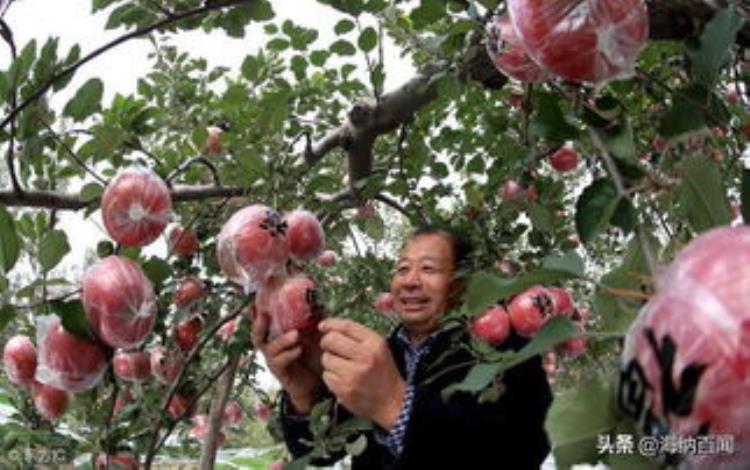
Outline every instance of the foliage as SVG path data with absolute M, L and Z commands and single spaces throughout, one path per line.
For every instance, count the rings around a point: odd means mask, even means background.
M 176 345 L 171 331 L 181 316 L 170 301 L 179 278 L 199 274 L 211 294 L 196 306 L 209 330 L 250 301 L 222 276 L 215 255 L 215 234 L 238 208 L 255 201 L 287 211 L 301 206 L 318 213 L 325 224 L 328 246 L 341 255 L 334 269 L 303 265 L 324 287 L 327 310 L 386 332 L 394 323 L 373 311 L 372 301 L 387 285 L 398 243 L 413 226 L 424 221 L 448 223 L 470 234 L 477 248 L 473 267 L 482 272 L 468 287 L 466 307 L 451 320 L 464 326 L 488 304 L 506 301 L 534 283 L 564 285 L 575 290 L 578 303 L 592 307 L 589 355 L 570 362 L 547 425 L 561 466 L 591 459 L 591 437 L 618 424 L 600 384 L 615 368 L 621 338 L 654 288 L 653 270 L 702 230 L 739 221 L 731 211 L 738 207 L 747 219 L 750 178 L 740 163 L 747 144 L 750 69 L 736 40 L 748 13 L 732 7 L 719 11 L 696 35 L 679 40 L 649 41 L 633 77 L 597 89 L 566 83 L 495 87 L 471 80 L 466 68 L 484 54 L 483 20 L 503 2 L 422 0 L 411 2 L 318 0 L 335 19 L 320 26 L 333 32 L 334 40 L 324 42 L 322 32 L 276 16 L 272 1 L 176 1 L 92 0 L 92 12 L 107 17 L 106 28 L 148 37 L 153 47 L 150 72 L 138 80 L 137 92 L 105 101 L 106 77 L 92 78 L 74 90 L 67 89 L 85 57 L 77 44 L 62 51 L 58 38 L 19 44 L 13 60 L 0 71 L 0 100 L 8 112 L 0 124 L 0 143 L 10 165 L 4 169 L 0 229 L 0 339 L 19 333 L 33 335 L 34 316 L 52 312 L 62 316 L 65 328 L 80 335 L 90 334 L 78 298 L 79 275 L 60 267 L 76 237 L 58 228 L 60 210 L 79 210 L 91 224 L 104 186 L 120 169 L 137 165 L 149 167 L 174 186 L 204 188 L 200 196 L 175 202 L 174 220 L 197 231 L 201 253 L 189 259 L 115 246 L 105 236 L 92 247 L 86 265 L 113 252 L 132 258 L 146 271 L 158 294 L 159 318 L 146 345 Z M 157 442 L 174 430 L 185 439 L 188 425 L 168 417 L 165 398 L 176 392 L 194 397 L 199 411 L 210 409 L 212 381 L 230 356 L 247 353 L 249 325 L 245 319 L 239 337 L 228 344 L 208 336 L 173 390 L 152 381 L 133 389 L 136 402 L 113 414 L 114 397 L 126 386 L 111 375 L 93 390 L 77 395 L 63 422 L 74 434 L 39 417 L 25 391 L 0 380 L 0 400 L 16 410 L 8 423 L 0 425 L 1 448 L 60 445 L 71 455 L 128 449 L 142 456 L 159 451 Z M 395 98 L 384 89 L 387 70 L 383 48 L 391 40 L 423 75 L 438 67 L 428 82 L 400 92 L 431 97 L 405 117 L 376 130 L 367 174 L 355 182 L 349 172 L 357 157 L 341 140 L 318 156 L 316 143 L 350 125 L 355 103 L 371 111 Z M 170 35 L 194 30 L 243 38 L 251 25 L 262 31 L 262 44 L 232 68 L 214 67 L 171 44 Z M 545 352 L 575 332 L 563 321 L 551 324 L 524 352 L 499 356 L 475 343 L 476 364 L 465 381 L 445 391 L 486 394 L 504 368 L 530 354 Z M 272 402 L 258 382 L 259 358 L 251 351 L 232 393 Z M 566 175 L 555 173 L 544 159 L 567 141 L 573 141 L 586 163 Z M 539 193 L 536 200 L 500 198 L 501 186 L 511 178 Z M 211 155 L 204 149 L 208 125 L 222 128 L 222 154 Z M 577 419 L 579 401 L 597 404 L 603 414 Z M 59 109 L 51 105 L 50 96 L 65 90 L 71 98 Z M 66 196 L 70 199 L 23 199 L 22 192 Z M 377 209 L 375 216 L 363 216 L 359 208 L 369 204 Z M 516 274 L 502 273 L 500 262 L 510 263 Z

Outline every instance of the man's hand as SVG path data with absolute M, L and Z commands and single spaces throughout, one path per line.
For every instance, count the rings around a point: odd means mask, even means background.
M 298 331 L 296 330 L 289 331 L 269 342 L 266 341 L 268 331 L 269 319 L 267 314 L 260 313 L 255 316 L 251 338 L 253 345 L 264 355 L 269 370 L 279 381 L 283 389 L 288 392 L 293 406 L 298 413 L 309 414 L 313 406 L 316 391 L 321 384 L 320 369 L 314 365 L 319 362 L 320 352 L 318 347 L 303 348 Z M 315 346 L 314 341 L 311 346 Z
M 323 381 L 345 407 L 357 415 L 369 418 L 388 431 L 393 426 L 401 410 L 407 385 L 401 376 L 392 357 L 386 340 L 378 333 L 354 321 L 331 318 L 320 323 L 319 328 L 323 335 L 320 342 L 322 351 Z

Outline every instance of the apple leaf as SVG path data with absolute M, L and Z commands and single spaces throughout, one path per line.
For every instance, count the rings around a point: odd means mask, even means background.
M 14 266 L 19 256 L 21 247 L 21 241 L 17 233 L 13 218 L 4 206 L 0 205 L 0 263 L 5 273 L 8 273 Z
M 51 302 L 51 305 L 56 314 L 60 317 L 64 329 L 68 332 L 82 339 L 94 339 L 93 333 L 84 312 L 83 304 L 78 300 L 70 301 L 64 301 L 56 300 Z
M 613 406 L 611 393 L 605 381 L 599 380 L 592 380 L 583 383 L 574 389 L 564 391 L 557 394 L 547 415 L 545 426 L 552 445 L 556 464 L 559 468 L 570 468 L 573 464 L 584 463 L 596 463 L 599 457 L 596 445 L 599 435 L 609 434 L 619 420 Z
M 736 36 L 746 22 L 735 8 L 727 8 L 718 12 L 705 26 L 699 39 L 687 42 L 686 53 L 690 57 L 691 73 L 694 79 L 708 87 L 712 87 L 722 68 L 728 65 L 731 59 L 731 49 L 736 41 Z
M 678 189 L 680 205 L 684 211 L 691 226 L 697 232 L 701 232 L 710 228 L 729 224 L 731 220 L 730 210 L 722 177 L 718 165 L 710 159 L 704 155 L 694 155 L 685 159 L 683 166 L 684 174 L 681 184 Z
M 83 121 L 88 117 L 101 109 L 101 102 L 104 86 L 101 80 L 97 78 L 92 78 L 79 88 L 75 95 L 64 107 L 63 114 L 71 117 L 77 122 Z
M 66 233 L 61 230 L 52 230 L 44 235 L 40 242 L 38 257 L 40 264 L 45 271 L 49 271 L 57 265 L 70 250 L 70 246 L 68 242 Z
M 14 307 L 9 304 L 5 304 L 0 310 L 0 332 L 2 332 L 7 325 L 11 322 L 16 315 L 16 311 Z

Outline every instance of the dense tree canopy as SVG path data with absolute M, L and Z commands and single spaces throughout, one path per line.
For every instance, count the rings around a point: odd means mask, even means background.
M 317 0 L 331 11 L 334 42 L 321 41 L 319 31 L 276 17 L 271 0 L 92 0 L 92 12 L 108 16 L 107 27 L 123 34 L 96 50 L 60 49 L 58 38 L 16 45 L 13 25 L 0 20 L 0 33 L 13 58 L 0 72 L 0 141 L 5 163 L 0 171 L 0 338 L 23 333 L 35 339 L 36 317 L 55 313 L 77 337 L 93 337 L 81 303 L 80 279 L 56 269 L 77 235 L 57 228 L 60 211 L 78 211 L 91 220 L 98 216 L 104 188 L 123 168 L 147 167 L 167 183 L 172 203 L 172 221 L 197 232 L 200 247 L 195 255 L 147 255 L 104 238 L 90 249 L 92 259 L 117 253 L 136 261 L 155 288 L 158 309 L 154 329 L 140 348 L 175 347 L 173 331 L 183 316 L 171 300 L 182 278 L 199 275 L 208 293 L 196 307 L 204 323 L 196 347 L 189 347 L 177 379 L 164 385 L 152 380 L 130 390 L 139 402 L 115 412 L 115 399 L 128 386 L 108 369 L 98 386 L 76 395 L 70 410 L 53 424 L 36 413 L 28 392 L 0 378 L 0 400 L 18 410 L 9 424 L 0 424 L 0 445 L 3 449 L 66 442 L 69 459 L 86 452 L 135 452 L 149 466 L 172 431 L 187 432 L 186 424 L 168 413 L 173 397 L 181 396 L 209 413 L 209 437 L 204 440 L 202 465 L 213 463 L 224 402 L 247 391 L 270 403 L 255 378 L 260 366 L 248 343 L 246 320 L 233 340 L 224 342 L 215 334 L 253 301 L 223 275 L 216 258 L 217 235 L 228 218 L 243 206 L 258 202 L 285 212 L 301 206 L 316 213 L 325 228 L 327 246 L 340 254 L 335 268 L 308 263 L 299 268 L 315 274 L 330 312 L 358 319 L 385 331 L 392 323 L 371 308 L 376 295 L 386 289 L 395 248 L 409 228 L 426 223 L 449 223 L 469 232 L 478 248 L 466 306 L 450 320 L 465 323 L 496 301 L 504 301 L 534 284 L 561 285 L 574 292 L 579 307 L 587 312 L 587 354 L 567 362 L 547 424 L 559 466 L 597 459 L 596 436 L 631 428 L 625 416 L 609 409 L 616 387 L 620 341 L 655 288 L 655 277 L 682 247 L 702 231 L 750 219 L 750 177 L 742 164 L 750 129 L 750 80 L 748 7 L 739 1 L 648 0 L 649 40 L 630 77 L 598 86 L 555 80 L 527 85 L 510 80 L 497 70 L 486 52 L 486 24 L 507 2 L 495 0 L 453 1 Z M 77 72 L 126 41 L 147 39 L 153 44 L 150 72 L 138 80 L 137 92 L 102 100 L 106 77 L 93 77 L 80 86 L 60 110 L 50 105 L 50 97 L 66 89 Z M 446 392 L 468 391 L 488 400 L 502 391 L 494 378 L 523 354 L 544 353 L 576 333 L 570 321 L 551 322 L 518 357 L 499 356 L 477 342 L 477 365 L 466 381 Z M 243 37 L 249 25 L 262 24 L 262 44 L 232 68 L 216 67 L 173 46 L 167 38 L 188 31 Z M 387 36 L 413 64 L 417 73 L 392 90 L 384 90 L 388 59 L 383 45 Z M 557 171 L 551 158 L 560 148 L 574 148 L 582 160 L 569 171 Z M 321 428 L 328 445 L 343 445 L 345 433 Z M 60 422 L 78 425 L 75 437 L 59 432 Z M 628 465 L 614 456 L 604 456 L 610 465 Z

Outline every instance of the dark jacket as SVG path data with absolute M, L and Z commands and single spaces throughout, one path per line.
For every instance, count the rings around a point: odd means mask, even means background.
M 361 454 L 352 458 L 353 470 L 374 469 L 468 468 L 500 468 L 513 470 L 538 469 L 550 451 L 543 424 L 552 396 L 541 362 L 541 358 L 537 356 L 505 372 L 502 380 L 506 389 L 497 401 L 479 403 L 475 396 L 465 393 L 454 393 L 446 403 L 441 399 L 441 392 L 446 386 L 463 380 L 471 366 L 457 367 L 472 358 L 466 350 L 458 349 L 441 358 L 450 345 L 457 341 L 455 331 L 441 333 L 427 354 L 420 361 L 415 378 L 416 388 L 411 413 L 403 443 L 403 452 L 397 458 L 375 439 L 374 432 L 367 432 L 367 449 Z M 300 440 L 311 440 L 307 422 L 292 418 L 283 411 L 289 407 L 282 406 L 282 427 L 287 447 L 296 459 L 310 451 Z M 394 359 L 402 375 L 406 377 L 403 344 L 391 334 L 389 342 Z M 425 379 L 451 367 L 456 367 L 430 383 L 425 383 Z M 337 455 L 326 461 L 313 461 L 314 465 L 329 465 L 343 455 Z M 439 366 L 430 367 L 440 358 Z M 468 340 L 464 334 L 458 341 Z M 514 346 L 518 346 L 518 338 L 514 338 Z

